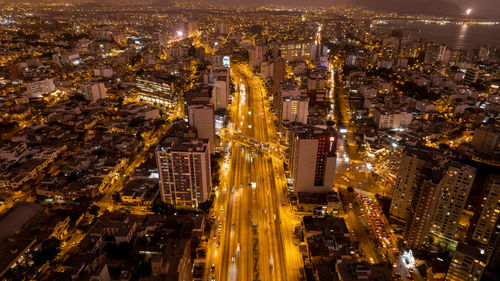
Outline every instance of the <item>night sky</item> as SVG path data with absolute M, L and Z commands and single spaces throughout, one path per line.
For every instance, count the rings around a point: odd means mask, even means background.
M 450 0 L 460 5 L 464 10 L 469 8 L 473 9 L 472 15 L 488 17 L 500 18 L 500 0 Z

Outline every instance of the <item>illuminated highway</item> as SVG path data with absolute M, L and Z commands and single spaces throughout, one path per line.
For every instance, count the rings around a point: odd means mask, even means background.
M 245 136 L 248 140 L 255 140 L 255 148 L 233 142 L 227 143 L 230 152 L 222 166 L 222 176 L 221 183 L 216 191 L 216 197 L 212 215 L 216 220 L 209 241 L 205 276 L 204 280 L 300 280 L 302 259 L 297 246 L 292 243 L 293 228 L 300 222 L 292 213 L 287 198 L 283 163 L 271 153 L 265 153 L 259 143 L 270 143 L 275 142 L 276 131 L 273 123 L 265 88 L 261 80 L 246 66 L 234 65 L 232 69 L 232 79 L 239 89 L 231 106 L 232 133 Z

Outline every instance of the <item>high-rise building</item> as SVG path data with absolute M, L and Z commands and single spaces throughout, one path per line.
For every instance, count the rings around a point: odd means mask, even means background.
M 469 85 L 477 82 L 477 80 L 479 77 L 479 69 L 475 68 L 469 68 L 468 70 L 467 68 L 464 78 L 464 83 L 467 85 Z
M 47 94 L 55 90 L 55 86 L 53 80 L 54 79 L 45 79 L 43 80 L 30 82 L 26 84 L 27 91 L 30 98 L 40 97 L 44 94 Z
M 479 247 L 470 244 L 460 243 L 457 248 L 452 258 L 452 260 L 446 276 L 446 281 L 479 281 L 486 266 L 486 261 L 485 250 Z
M 267 61 L 266 61 L 261 64 L 260 72 L 262 77 L 267 80 L 273 77 L 273 64 Z
M 88 83 L 83 85 L 83 87 L 82 91 L 85 96 L 86 99 L 92 102 L 96 102 L 97 100 L 104 99 L 107 97 L 106 90 L 104 83 L 100 82 L 91 82 L 93 83 Z
M 208 139 L 209 141 L 210 152 L 213 152 L 216 144 L 215 141 L 215 130 L 214 107 L 212 104 L 202 104 L 198 105 L 188 105 L 188 114 L 189 124 L 195 127 L 197 131 L 198 138 Z
M 417 249 L 423 244 L 428 234 L 440 195 L 442 186 L 440 184 L 443 175 L 444 169 L 443 167 L 433 167 L 433 163 L 428 161 L 422 168 L 417 181 L 417 185 L 411 206 L 410 214 L 407 221 L 404 237 L 408 247 L 411 249 Z
M 279 124 L 281 125 L 293 122 L 298 122 L 306 124 L 308 119 L 308 114 L 309 100 L 308 96 L 302 94 L 298 84 L 295 80 L 291 79 L 287 79 L 282 81 L 279 90 L 275 96 L 274 101 L 275 110 L 278 118 Z
M 456 236 L 459 224 L 459 221 L 465 207 L 477 170 L 477 169 L 468 165 L 454 161 L 448 163 L 447 170 L 443 177 L 441 184 L 441 190 L 442 190 L 430 230 L 430 234 L 436 238 L 439 242 L 447 245 L 447 247 L 455 248 L 458 242 Z
M 281 81 L 285 79 L 286 75 L 286 61 L 282 58 L 277 58 L 279 59 L 275 59 L 272 63 L 272 66 L 270 67 L 272 70 L 272 93 L 275 94 L 278 92 L 280 85 Z
M 432 162 L 436 165 L 439 165 L 439 161 L 444 160 L 445 156 L 443 153 L 433 149 L 425 147 L 417 147 L 406 149 L 403 153 L 395 183 L 393 196 L 390 207 L 390 213 L 392 217 L 402 221 L 407 221 L 410 213 L 413 207 L 412 204 L 415 193 L 420 183 L 421 171 L 424 165 L 428 161 Z
M 470 238 L 474 241 L 486 245 L 488 249 L 488 257 L 495 249 L 496 243 L 499 238 L 500 226 L 500 175 L 491 173 L 485 177 L 485 190 L 479 202 L 478 206 L 476 206 L 476 213 L 473 225 L 472 223 L 470 229 L 471 233 Z
M 336 152 L 337 136 L 335 131 L 332 127 L 318 126 L 314 126 L 301 124 L 292 128 L 292 132 L 290 152 L 290 165 L 294 188 L 294 192 L 327 192 L 332 191 L 336 166 Z
M 152 72 L 147 72 L 141 75 L 136 78 L 136 84 L 138 92 L 138 98 L 146 102 L 153 103 L 167 108 L 171 108 L 175 106 L 177 101 L 174 93 L 173 84 L 173 80 L 172 76 L 168 73 L 164 71 L 154 71 Z
M 327 69 L 323 67 L 319 67 L 312 70 L 309 75 L 307 82 L 307 85 L 308 91 L 321 91 L 326 89 L 327 73 Z
M 321 57 L 326 57 L 328 54 L 328 47 L 324 45 L 320 44 L 312 44 L 310 48 L 310 60 L 314 62 L 316 62 L 320 61 Z
M 264 57 L 264 50 L 262 46 L 254 46 L 253 48 L 249 50 L 249 60 L 250 64 L 253 68 L 258 69 L 260 70 L 260 66 L 263 61 Z
M 441 45 L 439 46 L 429 46 L 426 51 L 424 61 L 424 63 L 428 64 L 432 64 L 438 62 L 440 62 L 444 64 L 448 64 L 450 58 L 451 52 L 447 47 L 446 45 Z
M 495 127 L 483 127 L 475 130 L 473 138 L 471 143 L 473 147 L 480 151 L 484 153 L 500 153 L 500 129 Z
M 308 119 L 309 96 L 305 95 L 301 95 L 296 97 L 290 96 L 292 97 L 283 97 L 282 106 L 282 117 L 280 121 L 284 123 L 298 122 L 306 124 Z
M 273 105 L 279 122 L 281 123 L 283 116 L 283 104 L 284 98 L 293 98 L 297 99 L 301 95 L 301 91 L 299 85 L 297 81 L 293 79 L 285 79 L 279 84 L 279 88 L 273 97 Z
M 273 81 L 277 81 L 278 86 L 281 81 L 281 80 L 285 79 L 286 75 L 286 61 L 282 58 L 278 58 L 272 62 L 273 76 Z
M 176 139 L 167 143 L 159 145 L 156 150 L 156 158 L 159 175 L 160 196 L 163 202 L 167 202 L 176 205 L 180 205 L 192 207 L 197 207 L 199 203 L 208 200 L 211 186 L 211 171 L 209 139 L 200 139 L 182 140 Z
M 225 67 L 218 67 L 218 68 L 211 70 L 210 77 L 210 81 L 213 85 L 212 93 L 214 106 L 215 106 L 215 110 L 223 109 L 227 109 L 229 103 L 230 85 L 229 68 Z
M 179 45 L 175 45 L 175 46 L 168 47 L 166 50 L 166 54 L 167 58 L 168 61 L 177 60 L 181 58 L 185 58 L 188 57 L 189 53 L 189 48 L 186 46 Z
M 185 103 L 187 106 L 185 107 L 186 111 L 186 115 L 188 114 L 187 109 L 189 105 L 208 104 L 214 104 L 213 97 L 213 87 L 208 85 L 204 85 L 197 87 L 193 88 L 188 91 L 184 92 L 184 99 Z

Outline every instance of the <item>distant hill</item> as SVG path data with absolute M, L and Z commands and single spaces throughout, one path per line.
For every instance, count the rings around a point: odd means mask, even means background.
M 192 7 L 200 6 L 202 8 L 212 5 L 219 5 L 228 7 L 235 6 L 261 6 L 276 5 L 288 7 L 327 7 L 341 5 L 362 7 L 379 12 L 396 12 L 402 14 L 421 14 L 441 16 L 458 16 L 462 13 L 462 9 L 456 4 L 448 0 L 45 0 L 46 3 L 62 3 L 87 4 L 91 3 L 99 6 L 111 3 L 118 5 L 122 4 L 135 5 L 148 5 L 156 7 L 171 7 L 178 3 L 187 3 Z M 29 3 L 41 0 L 0 0 L 0 5 L 10 3 Z
M 462 13 L 462 9 L 455 3 L 445 0 L 306 0 L 211 0 L 213 4 L 236 5 L 251 5 L 255 6 L 276 5 L 291 7 L 326 7 L 339 5 L 352 6 L 357 6 L 362 7 L 379 12 L 395 12 L 403 14 L 422 14 L 442 16 L 458 16 Z
M 352 0 L 353 4 L 361 6 L 374 11 L 383 12 L 395 12 L 405 14 L 423 14 L 441 16 L 458 16 L 462 13 L 462 9 L 455 3 L 445 0 L 417 0 L 419 1 L 411 0 Z

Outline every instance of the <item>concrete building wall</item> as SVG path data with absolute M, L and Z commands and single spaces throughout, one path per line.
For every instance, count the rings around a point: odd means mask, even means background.
M 309 192 L 312 187 L 314 187 L 315 172 L 317 156 L 318 139 L 304 139 L 298 141 L 297 150 L 297 154 L 296 169 L 294 172 L 295 176 L 295 182 L 294 184 L 295 188 L 295 192 Z
M 209 139 L 210 143 L 209 145 L 210 149 L 210 153 L 213 152 L 216 144 L 215 141 L 215 127 L 214 106 L 210 104 L 208 105 L 192 105 L 188 107 L 188 114 L 189 124 L 196 127 L 198 135 L 198 138 L 202 138 Z

